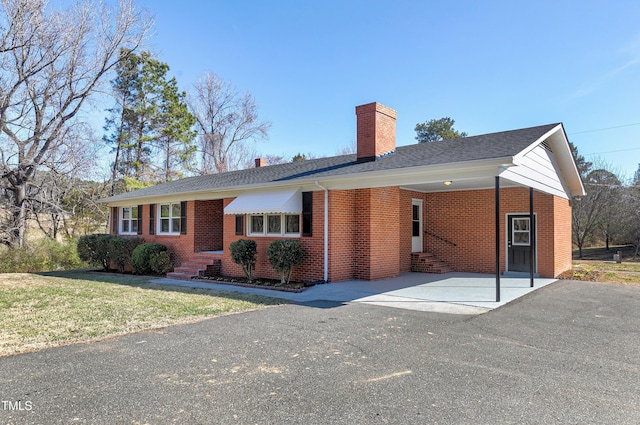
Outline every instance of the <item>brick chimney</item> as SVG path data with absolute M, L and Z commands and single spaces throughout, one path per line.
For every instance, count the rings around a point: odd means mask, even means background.
M 255 168 L 258 168 L 263 167 L 267 165 L 266 162 L 266 158 L 256 158 L 255 161 Z
M 397 112 L 391 108 L 376 102 L 362 105 L 355 107 L 357 119 L 357 158 L 358 162 L 363 162 L 374 161 L 383 157 L 394 153 L 396 148 L 396 122 Z

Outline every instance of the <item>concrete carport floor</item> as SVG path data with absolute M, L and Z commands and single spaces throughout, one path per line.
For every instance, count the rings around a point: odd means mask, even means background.
M 184 281 L 168 279 L 155 279 L 154 283 L 240 292 L 267 296 L 289 300 L 301 304 L 316 303 L 326 301 L 338 303 L 361 303 L 421 311 L 457 314 L 481 314 L 508 303 L 533 291 L 556 281 L 558 279 L 534 278 L 534 288 L 530 287 L 530 277 L 500 277 L 501 293 L 500 302 L 496 302 L 496 284 L 495 275 L 453 272 L 444 274 L 402 273 L 399 277 L 374 281 L 353 280 L 313 286 L 300 293 L 296 293 L 212 283 L 205 280 Z

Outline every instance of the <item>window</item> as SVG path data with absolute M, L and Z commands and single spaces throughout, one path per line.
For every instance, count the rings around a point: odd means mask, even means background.
M 517 219 L 513 219 L 513 223 L 512 236 L 513 245 L 529 246 L 530 242 L 530 227 L 529 218 L 519 218 Z
M 290 234 L 296 234 L 300 232 L 300 221 L 299 216 L 295 215 L 285 215 L 285 233 Z
M 267 229 L 267 233 L 270 234 L 281 234 L 281 227 L 282 229 L 281 222 L 281 216 L 279 215 L 268 215 L 267 218 L 267 222 L 268 224 Z
M 285 236 L 296 237 L 300 236 L 300 215 L 284 214 L 265 214 L 263 215 L 249 215 L 247 220 L 248 234 L 254 236 Z
M 181 227 L 181 203 L 172 203 L 168 204 L 159 204 L 159 228 L 158 233 L 171 234 L 175 234 L 180 233 Z
M 420 213 L 420 205 L 412 205 L 412 236 L 415 237 L 419 237 L 420 235 L 420 220 L 421 222 Z
M 136 234 L 138 231 L 138 206 L 134 207 L 125 207 L 121 208 L 120 219 L 120 234 Z

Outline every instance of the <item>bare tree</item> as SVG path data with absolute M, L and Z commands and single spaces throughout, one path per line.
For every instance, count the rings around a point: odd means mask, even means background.
M 106 208 L 96 203 L 98 199 L 108 196 L 105 183 L 96 183 L 92 179 L 104 180 L 104 177 L 96 175 L 95 171 L 98 167 L 98 150 L 100 146 L 89 126 L 77 125 L 70 131 L 66 132 L 70 138 L 55 146 L 49 154 L 49 160 L 37 169 L 28 187 L 28 212 L 43 233 L 50 238 L 55 239 L 61 234 L 70 238 L 98 229 L 106 220 Z
M 0 0 L 0 88 L 0 180 L 5 191 L 11 199 L 10 228 L 4 243 L 10 246 L 23 245 L 27 219 L 28 189 L 37 169 L 48 161 L 55 148 L 65 143 L 66 134 L 77 120 L 82 107 L 103 81 L 106 74 L 118 63 L 120 47 L 126 47 L 132 51 L 138 48 L 150 28 L 150 22 L 131 0 L 120 0 L 117 8 L 111 9 L 97 1 L 89 0 L 77 1 L 64 11 L 50 9 L 45 0 Z
M 248 92 L 240 96 L 230 83 L 223 80 L 214 73 L 206 73 L 194 86 L 195 92 L 189 99 L 189 104 L 195 117 L 199 138 L 199 148 L 201 157 L 200 174 L 208 174 L 228 171 L 238 169 L 254 159 L 247 156 L 253 142 L 267 138 L 270 123 L 259 120 L 255 100 Z
M 632 243 L 635 247 L 634 259 L 636 258 L 640 250 L 640 186 L 636 184 L 623 188 L 621 201 L 617 206 L 618 213 L 617 216 L 619 227 L 621 231 L 617 236 L 621 243 Z
M 613 219 L 613 215 L 620 206 L 621 186 L 620 181 L 616 175 L 605 168 L 597 168 L 586 175 L 584 182 L 587 194 L 580 199 L 574 198 L 572 204 L 572 224 L 573 240 L 578 248 L 580 258 L 583 258 L 582 250 L 587 244 L 596 240 L 600 235 L 604 234 L 608 248 L 612 224 L 617 221 Z

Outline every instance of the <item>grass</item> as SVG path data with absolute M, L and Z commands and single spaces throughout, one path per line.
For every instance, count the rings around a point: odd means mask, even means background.
M 578 253 L 574 252 L 573 270 L 561 276 L 567 279 L 596 281 L 619 284 L 634 285 L 640 286 L 640 260 L 633 259 L 634 247 L 624 246 L 626 247 L 612 247 L 608 252 L 603 248 L 598 247 L 585 249 L 583 252 L 583 259 L 576 259 Z M 623 254 L 623 263 L 617 263 L 613 261 L 613 254 L 620 250 Z
M 0 356 L 12 355 L 61 345 L 90 342 L 128 333 L 186 323 L 221 315 L 257 309 L 281 303 L 281 301 L 266 297 L 153 284 L 143 277 L 92 273 L 81 271 L 67 271 L 36 274 L 14 273 L 0 275 Z

